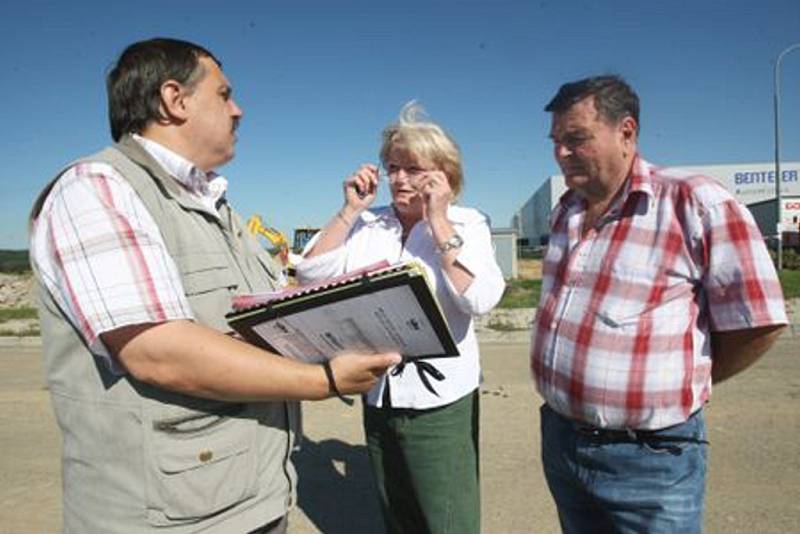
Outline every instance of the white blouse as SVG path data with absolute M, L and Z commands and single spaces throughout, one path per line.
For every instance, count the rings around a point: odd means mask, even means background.
M 428 380 L 438 395 L 432 393 L 425 387 L 414 364 L 408 363 L 401 373 L 393 374 L 391 370 L 367 395 L 367 402 L 373 406 L 382 406 L 384 388 L 388 379 L 391 406 L 397 408 L 425 409 L 444 405 L 455 401 L 477 388 L 480 381 L 480 369 L 478 345 L 473 326 L 472 316 L 487 313 L 499 302 L 506 284 L 496 262 L 492 243 L 488 217 L 474 209 L 450 205 L 447 216 L 456 231 L 463 239 L 464 243 L 458 253 L 457 261 L 475 277 L 469 287 L 460 296 L 441 267 L 440 256 L 427 221 L 421 220 L 411 229 L 404 247 L 401 243 L 402 226 L 391 205 L 363 211 L 342 246 L 315 257 L 304 259 L 296 267 L 296 276 L 301 284 L 333 277 L 384 260 L 393 263 L 415 260 L 426 268 L 429 281 L 447 320 L 460 354 L 456 357 L 425 359 L 446 377 L 440 381 L 428 376 Z M 320 234 L 307 244 L 305 252 L 311 250 Z

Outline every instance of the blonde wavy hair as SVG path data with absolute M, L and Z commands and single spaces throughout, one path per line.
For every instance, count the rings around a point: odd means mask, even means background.
M 385 167 L 389 153 L 394 150 L 406 153 L 412 156 L 430 161 L 446 175 L 455 200 L 461 193 L 463 186 L 463 174 L 460 149 L 454 140 L 437 124 L 426 119 L 427 115 L 423 107 L 414 100 L 405 104 L 401 109 L 397 123 L 390 124 L 382 131 L 382 145 L 380 151 L 380 160 Z

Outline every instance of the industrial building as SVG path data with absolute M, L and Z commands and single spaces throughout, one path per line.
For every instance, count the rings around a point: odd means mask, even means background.
M 776 235 L 775 182 L 775 162 L 727 165 L 680 166 L 680 168 L 690 172 L 710 176 L 716 179 L 730 191 L 736 199 L 750 209 L 762 233 L 767 237 Z M 547 178 L 511 219 L 511 227 L 516 230 L 522 247 L 534 247 L 546 244 L 549 231 L 549 215 L 566 189 L 563 175 L 555 175 Z M 782 217 L 785 245 L 796 246 L 798 238 L 798 225 L 800 225 L 800 162 L 781 163 L 781 187 Z

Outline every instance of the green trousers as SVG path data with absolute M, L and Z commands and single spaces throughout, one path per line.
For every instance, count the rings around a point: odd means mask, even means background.
M 480 532 L 479 440 L 479 396 L 476 390 L 447 406 L 423 410 L 364 407 L 364 424 L 367 444 L 387 530 L 391 534 L 399 533 L 412 534 L 467 534 Z

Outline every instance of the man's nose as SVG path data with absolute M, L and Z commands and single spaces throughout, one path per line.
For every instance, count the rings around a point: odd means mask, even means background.
M 228 102 L 230 102 L 231 110 L 231 115 L 237 118 L 241 118 L 243 115 L 243 111 L 233 99 L 232 99 Z
M 554 147 L 555 157 L 558 159 L 563 159 L 571 155 L 572 151 L 567 145 L 560 143 L 556 143 Z

